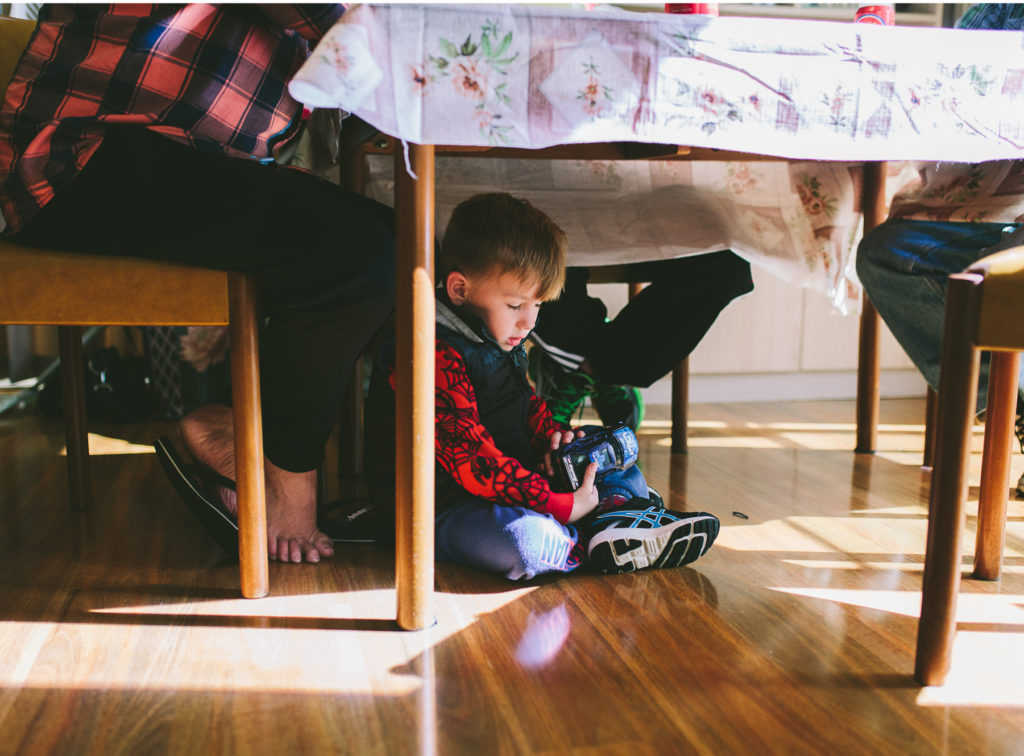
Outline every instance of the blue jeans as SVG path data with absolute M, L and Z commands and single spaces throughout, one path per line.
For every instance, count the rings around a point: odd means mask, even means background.
M 871 301 L 897 340 L 932 388 L 938 389 L 944 316 L 948 275 L 960 272 L 988 253 L 988 248 L 1000 242 L 1006 229 L 1013 230 L 1020 224 L 893 220 L 881 224 L 864 236 L 857 251 L 857 273 Z M 988 382 L 988 356 L 986 352 L 982 357 L 977 406 L 980 412 L 986 405 Z
M 435 547 L 437 560 L 499 573 L 512 580 L 529 579 L 546 572 L 570 572 L 579 567 L 584 553 L 579 531 L 572 525 L 563 524 L 548 514 L 542 514 L 524 507 L 508 506 L 478 499 L 471 499 L 452 506 L 439 513 L 435 521 Z M 641 471 L 635 465 L 626 470 L 608 475 L 597 486 L 602 503 L 613 496 L 616 501 L 633 496 L 647 497 L 647 486 Z

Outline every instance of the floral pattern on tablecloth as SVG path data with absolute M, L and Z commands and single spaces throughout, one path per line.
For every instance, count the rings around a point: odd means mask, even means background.
M 568 232 L 570 265 L 601 265 L 675 257 L 729 248 L 781 279 L 821 292 L 842 312 L 854 312 L 858 308 L 859 290 L 852 276 L 854 250 L 861 235 L 859 197 L 862 168 L 860 163 L 835 163 L 768 161 L 738 162 L 542 160 L 450 157 L 436 158 L 435 230 L 441 236 L 454 205 L 478 193 L 499 189 L 524 197 L 551 215 Z M 393 162 L 389 156 L 370 156 L 369 196 L 386 203 L 393 202 Z M 912 176 L 912 165 L 891 164 L 890 186 L 903 186 Z
M 354 112 L 386 132 L 408 140 L 437 144 L 513 144 L 533 148 L 573 142 L 630 141 L 682 144 L 762 153 L 797 159 L 869 160 L 876 159 L 981 161 L 1024 157 L 1024 33 L 752 18 L 643 13 L 613 8 L 592 10 L 517 4 L 446 6 L 393 4 L 357 6 L 345 14 L 319 45 L 328 49 L 346 29 L 365 28 L 370 46 L 364 55 L 387 69 L 373 97 L 359 102 L 360 84 L 337 88 L 335 105 Z M 352 56 L 313 55 L 295 76 L 298 90 L 314 86 L 326 66 L 339 79 L 356 77 Z M 448 78 L 456 87 L 430 87 L 432 77 Z M 410 88 L 409 76 L 417 75 L 429 85 Z
M 610 122 L 628 116 L 635 111 L 640 91 L 640 82 L 612 47 L 596 31 L 571 50 L 562 55 L 549 74 L 539 86 L 539 90 L 565 122 L 573 129 L 603 121 Z
M 307 76 L 294 81 L 289 85 L 291 95 L 308 106 L 319 108 L 339 108 L 341 101 L 364 104 L 368 101 L 383 79 L 384 73 L 371 53 L 367 29 L 359 25 L 336 25 L 311 54 L 308 60 Z
M 479 127 L 480 137 L 490 144 L 510 144 L 513 126 L 508 122 L 508 109 L 512 104 L 508 91 L 508 69 L 521 54 L 513 48 L 513 31 L 504 31 L 495 20 L 485 20 L 477 34 L 470 32 L 460 44 L 456 44 L 441 36 L 422 67 L 411 69 L 423 78 L 417 81 L 425 97 L 428 93 L 428 86 L 449 87 L 465 101 L 465 107 L 472 108 L 469 119 Z
M 918 163 L 908 182 L 901 187 L 894 197 L 890 217 L 924 220 L 982 222 L 1024 221 L 1024 161 L 991 161 L 978 164 L 958 163 Z
M 438 159 L 438 231 L 455 203 L 478 191 L 506 190 L 525 196 L 553 214 L 570 232 L 573 264 L 600 264 L 671 257 L 729 248 L 785 279 L 822 292 L 841 310 L 850 309 L 856 285 L 852 261 L 861 230 L 859 191 L 863 160 L 890 159 L 889 193 L 900 191 L 892 209 L 895 217 L 1004 221 L 1024 217 L 1024 123 L 1024 33 L 879 26 L 863 24 L 642 13 L 610 8 L 592 11 L 518 4 L 446 6 L 401 4 L 355 7 L 324 37 L 325 55 L 312 55 L 290 84 L 297 99 L 323 81 L 358 78 L 357 65 L 379 65 L 383 75 L 370 93 L 362 79 L 320 94 L 332 104 L 352 111 L 387 134 L 422 144 L 538 147 L 579 142 L 645 142 L 688 145 L 780 156 L 795 160 L 741 163 L 648 161 L 610 162 Z M 331 48 L 334 37 L 366 45 L 358 61 Z

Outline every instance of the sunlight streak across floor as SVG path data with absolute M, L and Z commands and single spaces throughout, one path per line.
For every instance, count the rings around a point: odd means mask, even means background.
M 88 609 L 96 622 L 0 622 L 0 655 L 17 647 L 18 666 L 0 668 L 0 687 L 199 691 L 232 691 L 403 696 L 414 693 L 427 683 L 419 671 L 424 653 L 472 625 L 480 618 L 534 591 L 535 586 L 495 593 L 469 596 L 439 594 L 438 624 L 419 632 L 400 631 L 395 623 L 395 596 L 394 589 L 277 597 L 255 600 L 233 599 L 167 604 L 141 604 Z M 141 645 L 165 648 L 158 666 L 141 675 L 135 665 L 120 663 L 122 658 L 136 653 Z M 61 657 L 90 661 L 77 664 L 56 666 L 46 662 L 46 648 L 56 643 L 68 653 Z M 217 649 L 217 655 L 195 663 L 210 648 Z M 557 654 L 560 640 L 543 653 Z M 27 653 L 27 646 L 34 646 L 37 653 Z

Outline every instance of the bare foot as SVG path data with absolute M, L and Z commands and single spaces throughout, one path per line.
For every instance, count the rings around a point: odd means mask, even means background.
M 267 503 L 268 550 L 270 558 L 285 562 L 319 562 L 321 558 L 334 556 L 333 541 L 316 527 L 316 471 L 294 473 L 282 469 L 264 458 Z M 235 476 L 233 430 L 233 420 L 230 408 L 214 404 L 197 409 L 182 419 L 179 425 L 179 433 L 186 448 L 194 460 L 233 480 Z M 237 518 L 237 494 L 230 489 L 218 488 L 224 508 Z

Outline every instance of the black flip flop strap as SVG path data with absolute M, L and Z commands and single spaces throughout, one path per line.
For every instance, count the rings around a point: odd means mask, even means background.
M 193 463 L 182 463 L 182 470 L 196 477 L 205 485 L 216 485 L 234 491 L 236 488 L 235 482 L 204 465 Z

